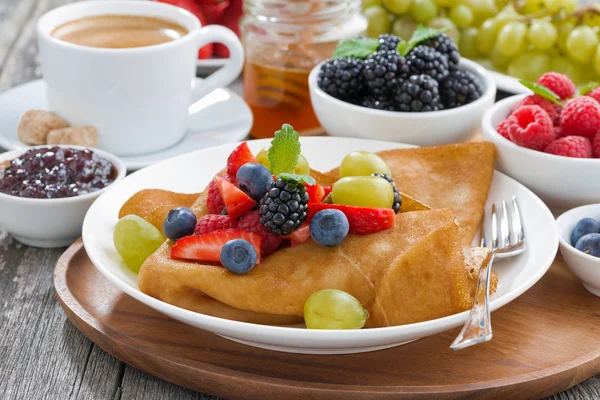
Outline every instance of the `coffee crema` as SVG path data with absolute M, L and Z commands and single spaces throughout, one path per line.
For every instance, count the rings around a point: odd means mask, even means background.
M 105 48 L 133 48 L 151 46 L 176 40 L 184 36 L 188 33 L 187 29 L 173 21 L 155 17 L 128 15 L 98 15 L 70 21 L 55 28 L 51 33 L 51 37 L 67 42 L 88 47 Z

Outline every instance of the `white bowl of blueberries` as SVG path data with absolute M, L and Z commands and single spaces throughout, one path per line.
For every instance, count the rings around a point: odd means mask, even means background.
M 582 281 L 585 288 L 594 295 L 600 296 L 600 204 L 593 204 L 575 208 L 564 213 L 557 219 L 557 223 L 559 232 L 560 250 L 563 257 L 570 270 Z
M 403 41 L 391 34 L 380 35 L 378 39 L 360 37 L 340 42 L 332 58 L 316 66 L 309 75 L 309 84 L 311 99 L 316 115 L 325 131 L 332 136 L 355 137 L 400 142 L 422 146 L 437 145 L 460 142 L 469 138 L 479 128 L 482 115 L 495 101 L 496 86 L 483 67 L 471 61 L 461 58 L 456 44 L 446 35 L 432 29 L 420 27 L 410 41 Z

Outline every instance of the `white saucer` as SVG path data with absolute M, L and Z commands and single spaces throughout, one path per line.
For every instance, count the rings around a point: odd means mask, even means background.
M 228 89 L 216 89 L 201 100 L 194 109 L 188 133 L 179 143 L 165 150 L 144 155 L 120 157 L 129 171 L 136 170 L 152 164 L 181 154 L 200 149 L 242 140 L 247 136 L 252 126 L 253 116 L 247 104 L 237 95 Z M 46 83 L 40 79 L 13 88 L 0 95 L 0 147 L 7 150 L 22 149 L 29 146 L 17 140 L 16 127 L 19 119 L 24 112 L 31 109 L 48 109 L 46 94 Z M 201 86 L 198 81 L 195 87 Z M 195 79 L 202 81 L 199 77 Z
M 228 62 L 229 58 L 213 58 L 209 59 L 197 59 L 197 72 L 203 75 L 210 74 L 216 71 L 222 67 Z

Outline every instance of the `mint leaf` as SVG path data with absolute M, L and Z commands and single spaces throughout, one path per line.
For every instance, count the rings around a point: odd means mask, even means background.
M 271 147 L 269 150 L 268 157 L 270 165 L 270 171 L 275 175 L 286 172 L 290 173 L 294 171 L 297 165 L 299 156 L 301 152 L 301 146 L 299 140 L 299 135 L 290 124 L 284 124 L 281 129 L 275 133 L 274 138 L 271 142 Z
M 558 105 L 563 106 L 563 105 L 560 101 L 560 97 L 555 93 L 546 87 L 536 83 L 525 80 L 518 80 L 521 84 L 532 91 L 536 94 L 544 98 L 549 100 Z
M 589 92 L 598 87 L 600 87 L 600 83 L 596 82 L 589 82 L 588 84 L 582 87 L 578 90 L 578 94 L 579 96 L 583 96 L 587 94 Z
M 405 56 L 416 46 L 420 44 L 425 41 L 435 37 L 439 35 L 445 31 L 435 29 L 426 27 L 419 25 L 408 42 L 404 41 L 400 41 L 398 45 L 397 50 L 401 56 Z
M 363 59 L 377 51 L 380 44 L 378 40 L 364 37 L 360 37 L 342 41 L 341 41 L 336 48 L 333 54 L 333 58 L 341 58 L 350 57 Z
M 402 56 L 404 57 L 409 53 L 412 48 L 409 44 L 410 43 L 403 40 L 401 40 L 398 45 L 397 48 L 398 53 Z
M 314 178 L 309 175 L 304 175 L 289 173 L 281 173 L 277 175 L 278 180 L 279 178 L 284 179 L 290 181 L 295 181 L 299 183 L 305 183 L 311 186 L 316 184 L 316 182 Z

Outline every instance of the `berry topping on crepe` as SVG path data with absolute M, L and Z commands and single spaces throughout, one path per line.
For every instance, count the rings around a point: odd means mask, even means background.
M 221 230 L 238 227 L 238 220 L 230 217 L 232 216 L 226 215 L 210 214 L 204 216 L 199 219 L 196 225 L 194 230 L 194 234 L 200 235 L 214 231 Z
M 239 168 L 243 165 L 247 163 L 252 162 L 256 163 L 256 159 L 248 147 L 247 142 L 243 142 L 232 152 L 228 158 L 227 163 L 227 172 L 229 176 L 235 177 Z
M 266 256 L 270 254 L 278 248 L 282 241 L 281 236 L 276 236 L 268 232 L 260 222 L 260 216 L 258 211 L 251 211 L 239 219 L 238 228 L 261 235 L 263 238 L 261 249 L 261 255 Z
M 231 272 L 235 274 L 244 274 L 250 271 L 255 266 L 257 259 L 257 254 L 252 245 L 247 241 L 243 239 L 235 239 L 228 242 L 222 247 L 220 255 L 220 260 L 223 266 Z
M 175 241 L 185 236 L 193 235 L 197 220 L 195 215 L 189 208 L 183 207 L 179 207 L 171 210 L 168 214 L 163 224 L 163 232 L 168 239 Z
M 310 205 L 308 211 L 308 219 L 310 222 L 318 212 L 327 209 L 336 209 L 342 211 L 347 217 L 349 224 L 349 233 L 362 235 L 369 234 L 392 228 L 395 226 L 396 218 L 393 209 L 389 208 L 377 208 L 350 206 L 334 204 L 315 203 Z
M 173 258 L 207 262 L 220 262 L 220 256 L 222 247 L 228 242 L 235 239 L 243 239 L 249 242 L 255 249 L 257 256 L 257 263 L 260 263 L 260 250 L 263 238 L 260 235 L 235 228 L 231 229 L 216 231 L 197 236 L 188 236 L 178 240 L 171 249 L 171 257 Z
M 217 176 L 216 179 L 222 199 L 223 199 L 228 215 L 234 218 L 238 218 L 242 216 L 252 209 L 257 203 L 248 196 L 248 195 L 220 176 Z
M 317 183 L 318 184 L 312 185 L 305 184 L 306 190 L 309 196 L 309 203 L 318 203 L 322 201 L 322 200 L 325 196 L 325 191 L 323 187 Z
M 319 244 L 328 247 L 333 247 L 341 244 L 348 234 L 349 230 L 349 224 L 348 219 L 342 211 L 335 209 L 325 209 L 315 214 L 310 223 L 310 234 L 313 240 Z
M 278 236 L 283 236 L 288 235 L 294 230 L 300 227 L 306 218 L 309 196 L 303 184 L 291 179 L 280 178 L 271 185 L 267 193 L 260 202 L 259 212 L 261 217 L 260 222 L 271 233 Z
M 310 225 L 308 222 L 304 222 L 299 228 L 295 230 L 289 235 L 285 236 L 285 238 L 290 239 L 290 243 L 291 247 L 295 247 L 303 243 L 308 240 L 311 236 L 310 231 Z
M 207 199 L 206 203 L 208 210 L 211 214 L 221 214 L 225 208 L 225 204 L 223 200 L 219 191 L 219 187 L 217 183 L 216 176 L 209 184 L 207 190 Z M 225 174 L 217 175 L 231 183 L 235 183 L 235 179 Z
M 373 176 L 377 176 L 383 178 L 389 182 L 392 186 L 394 194 L 394 201 L 392 207 L 392 208 L 396 214 L 398 214 L 400 210 L 402 204 L 402 200 L 398 190 L 395 184 L 390 176 L 385 174 L 373 174 Z
M 236 180 L 238 187 L 256 201 L 260 200 L 265 194 L 269 186 L 274 180 L 270 171 L 264 166 L 260 164 L 252 162 L 248 162 L 239 168 L 236 175 Z

